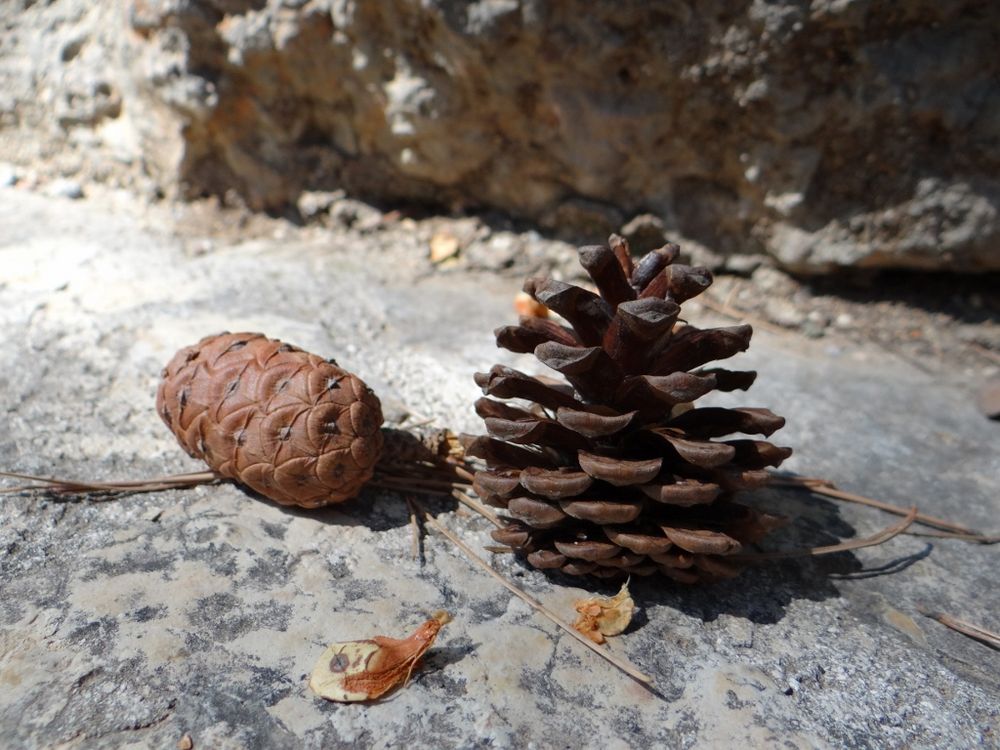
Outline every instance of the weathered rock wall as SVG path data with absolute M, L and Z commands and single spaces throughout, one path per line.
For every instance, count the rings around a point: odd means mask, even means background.
M 841 265 L 1000 270 L 1000 3 L 899 0 L 660 1 L 406 0 L 133 0 L 128 4 L 57 0 L 47 5 L 7 4 L 0 58 L 0 158 L 49 157 L 65 171 L 86 169 L 105 179 L 129 178 L 168 195 L 229 194 L 262 211 L 294 206 L 302 191 L 340 188 L 377 201 L 414 201 L 447 208 L 495 208 L 552 228 L 596 237 L 644 212 L 660 217 L 669 232 L 725 254 L 767 252 L 792 269 L 814 272 Z

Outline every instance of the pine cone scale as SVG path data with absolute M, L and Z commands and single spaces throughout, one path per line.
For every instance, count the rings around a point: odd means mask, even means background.
M 643 509 L 643 503 L 639 501 L 626 502 L 624 501 L 614 502 L 602 500 L 589 500 L 575 499 L 573 500 L 560 502 L 560 507 L 563 512 L 574 518 L 601 524 L 622 524 L 632 522 L 639 517 Z
M 603 246 L 589 246 L 579 249 L 580 263 L 594 280 L 600 292 L 600 296 L 612 307 L 634 300 L 636 296 L 636 292 L 629 283 L 625 270 L 621 263 L 622 258 L 611 248 Z
M 586 491 L 593 483 L 593 478 L 587 473 L 580 471 L 574 471 L 571 466 L 554 471 L 536 467 L 529 467 L 519 472 L 518 479 L 519 485 L 530 492 L 541 495 L 551 499 L 559 499 L 576 496 Z
M 596 479 L 604 481 L 617 487 L 646 484 L 660 473 L 663 463 L 662 458 L 632 460 L 616 458 L 578 451 L 577 458 L 580 466 L 587 474 Z
M 556 410 L 556 420 L 562 425 L 587 438 L 597 438 L 610 436 L 620 432 L 632 425 L 638 412 L 634 410 L 621 414 L 614 414 L 604 415 L 561 407 Z

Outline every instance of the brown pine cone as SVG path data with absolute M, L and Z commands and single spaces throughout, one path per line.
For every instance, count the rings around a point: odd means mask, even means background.
M 680 304 L 704 291 L 713 281 L 707 269 L 674 264 L 679 248 L 672 243 L 645 256 L 634 266 L 625 239 L 612 235 L 609 247 L 583 247 L 579 259 L 597 286 L 598 293 L 552 279 L 528 279 L 524 291 L 569 322 L 569 328 L 549 319 L 522 317 L 519 325 L 496 330 L 497 345 L 517 353 L 532 353 L 562 378 L 533 377 L 502 365 L 475 376 L 487 397 L 475 404 L 489 435 L 465 440 L 468 455 L 485 459 L 488 470 L 477 472 L 474 487 L 486 503 L 506 510 L 505 526 L 492 534 L 537 568 L 601 577 L 662 574 L 680 582 L 695 583 L 736 575 L 740 568 L 729 557 L 760 538 L 781 521 L 733 501 L 734 492 L 763 485 L 769 479 L 765 467 L 779 465 L 792 451 L 761 440 L 720 438 L 735 433 L 770 435 L 785 421 L 766 409 L 693 408 L 691 403 L 712 391 L 746 390 L 757 373 L 697 368 L 747 349 L 752 331 L 749 325 L 703 330 L 679 323 Z M 531 402 L 529 407 L 500 402 L 496 398 Z
M 383 419 L 378 398 L 358 377 L 338 367 L 334 362 L 257 333 L 224 333 L 204 338 L 195 345 L 180 350 L 165 367 L 157 394 L 157 411 L 189 455 L 204 460 L 215 472 L 232 479 L 281 504 L 312 508 L 352 499 L 372 475 L 384 443 L 380 429 Z

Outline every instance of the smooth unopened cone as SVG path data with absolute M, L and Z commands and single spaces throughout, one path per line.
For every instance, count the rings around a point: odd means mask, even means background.
M 358 377 L 338 367 L 336 363 L 259 333 L 221 333 L 178 351 L 166 367 L 157 394 L 157 411 L 189 455 L 204 460 L 215 472 L 238 482 L 280 504 L 312 508 L 352 499 L 372 476 L 383 446 L 380 400 Z

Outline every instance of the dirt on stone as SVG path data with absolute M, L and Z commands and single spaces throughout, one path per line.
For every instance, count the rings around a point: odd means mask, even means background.
M 794 335 L 827 341 L 831 347 L 867 343 L 885 349 L 929 374 L 948 374 L 972 387 L 1000 374 L 1000 274 L 954 274 L 856 269 L 837 275 L 795 277 L 779 269 L 764 256 L 735 256 L 723 260 L 701 248 L 682 246 L 682 261 L 709 266 L 717 277 L 704 302 L 691 301 L 694 312 L 702 308 Z M 184 204 L 158 204 L 150 209 L 154 216 L 167 210 L 176 232 L 185 239 L 192 253 L 201 254 L 228 242 L 258 238 L 313 238 L 334 232 L 356 235 L 360 252 L 377 252 L 385 263 L 399 264 L 419 273 L 444 275 L 471 270 L 488 271 L 512 277 L 547 275 L 587 283 L 576 260 L 576 245 L 496 214 L 453 216 L 428 215 L 419 208 L 380 208 L 340 194 L 328 195 L 309 216 L 277 217 L 228 206 L 213 199 Z M 643 226 L 632 232 L 622 229 L 633 238 L 633 249 L 645 250 L 651 242 L 673 238 Z M 457 251 L 438 263 L 432 259 L 432 244 L 441 239 L 456 241 Z M 580 244 L 602 243 L 607 237 L 576 238 Z

